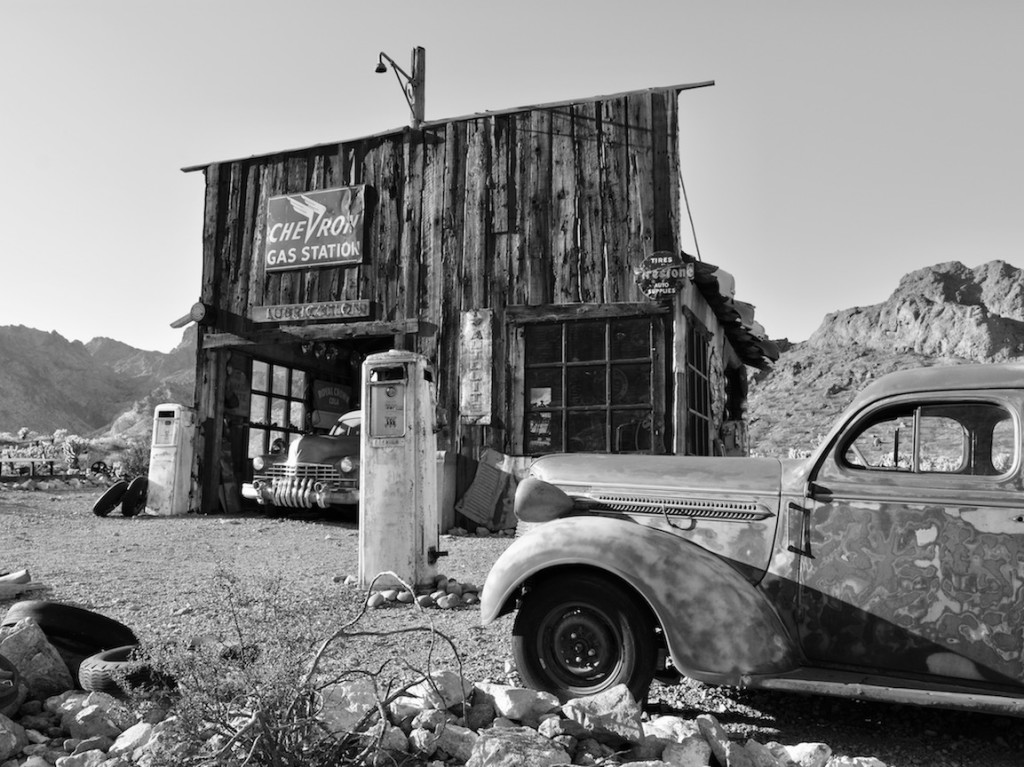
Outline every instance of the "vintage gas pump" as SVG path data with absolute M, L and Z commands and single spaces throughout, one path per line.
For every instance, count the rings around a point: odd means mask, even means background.
M 173 515 L 188 513 L 195 420 L 195 409 L 178 404 L 162 404 L 155 407 L 146 500 L 146 513 L 157 515 Z
M 364 414 L 361 441 L 359 536 L 359 583 L 364 588 L 380 573 L 390 571 L 413 587 L 432 585 L 436 572 L 440 527 L 440 519 L 436 487 L 437 479 L 434 384 L 426 358 L 413 352 L 393 350 L 368 356 L 363 364 L 362 405 Z M 394 578 L 383 577 L 376 581 L 379 587 L 398 586 Z

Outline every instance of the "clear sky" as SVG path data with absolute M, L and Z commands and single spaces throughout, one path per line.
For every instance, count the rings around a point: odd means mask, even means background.
M 26 325 L 83 341 L 105 335 L 144 349 L 169 351 L 182 335 L 168 326 L 200 296 L 203 173 L 182 173 L 181 167 L 366 136 L 406 125 L 409 111 L 394 76 L 373 73 L 381 50 L 408 70 L 413 46 L 426 47 L 426 119 L 714 79 L 716 86 L 681 96 L 682 168 L 701 257 L 734 273 L 738 298 L 754 304 L 770 336 L 805 340 L 829 311 L 883 301 L 907 271 L 955 259 L 971 266 L 999 258 L 1024 268 L 1024 4 L 1016 0 L 784 1 L 752 0 L 565 0 L 372 2 L 231 0 L 0 0 L 0 230 L 2 234 L 0 325 Z

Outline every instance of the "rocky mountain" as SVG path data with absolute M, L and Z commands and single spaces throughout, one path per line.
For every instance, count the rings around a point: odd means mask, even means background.
M 910 367 L 977 362 L 1004 362 L 1024 357 L 1024 272 L 1003 261 L 992 261 L 971 269 L 958 262 L 943 263 L 906 274 L 887 301 L 873 306 L 851 308 L 829 314 L 806 342 L 792 345 L 782 341 L 783 352 L 773 368 L 756 376 L 750 383 L 748 415 L 752 454 L 784 456 L 814 448 L 839 413 L 870 380 L 889 372 Z
M 187 329 L 179 345 L 169 353 L 143 351 L 109 338 L 96 338 L 85 344 L 67 339 L 55 332 L 50 333 L 18 325 L 0 327 L 0 432 L 16 432 L 24 426 L 43 435 L 62 428 L 86 436 L 109 432 L 121 434 L 149 430 L 154 405 L 169 401 L 192 402 L 195 356 L 195 329 Z

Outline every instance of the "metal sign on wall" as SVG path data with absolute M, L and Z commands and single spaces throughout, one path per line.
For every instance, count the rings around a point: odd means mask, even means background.
M 254 322 L 290 322 L 324 320 L 342 320 L 370 316 L 370 301 L 365 299 L 299 304 L 255 306 L 250 310 L 251 318 Z
M 264 246 L 264 260 L 266 272 L 359 264 L 363 261 L 365 205 L 365 185 L 273 196 L 268 200 Z
M 692 262 L 686 262 L 676 253 L 663 251 L 657 252 L 646 258 L 634 270 L 636 282 L 641 291 L 652 300 L 670 298 L 679 292 L 686 283 L 694 279 L 695 269 Z
M 460 414 L 463 420 L 483 424 L 490 424 L 492 406 L 491 395 L 492 345 L 492 309 L 481 309 L 463 312 L 462 317 L 459 354 L 460 366 Z

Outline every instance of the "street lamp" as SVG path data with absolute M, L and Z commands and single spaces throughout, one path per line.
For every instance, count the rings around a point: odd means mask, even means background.
M 379 55 L 379 62 L 375 69 L 377 74 L 386 73 L 388 63 L 395 73 L 411 112 L 411 128 L 419 128 L 424 120 L 425 82 L 425 48 L 417 47 L 412 50 L 412 59 L 411 74 L 406 73 L 392 58 L 382 51 Z

